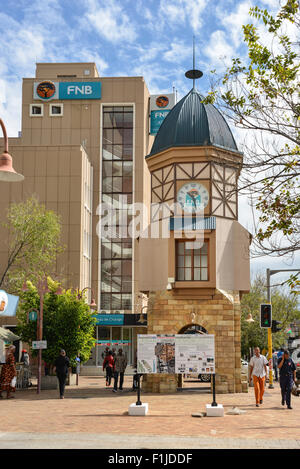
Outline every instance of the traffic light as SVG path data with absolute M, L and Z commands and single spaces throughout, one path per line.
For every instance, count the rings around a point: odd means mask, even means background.
M 260 307 L 260 327 L 263 328 L 271 328 L 272 326 L 272 308 L 271 304 L 261 304 Z
M 281 331 L 281 327 L 277 327 L 281 324 L 281 321 L 272 320 L 272 333 L 275 333 Z

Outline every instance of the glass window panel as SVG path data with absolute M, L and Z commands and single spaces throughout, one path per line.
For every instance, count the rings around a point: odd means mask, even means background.
M 113 130 L 111 129 L 103 129 L 103 144 L 106 145 L 111 145 L 113 142 Z
M 185 267 L 191 267 L 192 265 L 192 260 L 191 256 L 185 256 Z
M 200 256 L 195 256 L 194 259 L 194 267 L 200 267 Z
M 130 329 L 128 328 L 122 328 L 123 330 L 123 340 L 130 340 L 131 338 L 130 333 Z
M 106 261 L 102 261 L 101 266 L 101 273 L 104 274 L 110 275 L 111 271 L 111 261 L 109 260 L 104 260 Z
M 132 160 L 133 158 L 133 149 L 132 144 L 128 145 L 123 145 L 123 159 L 126 160 Z
M 132 247 L 131 243 L 123 243 L 122 256 L 124 258 L 131 258 L 132 256 Z
M 109 327 L 105 327 L 101 326 L 100 328 L 98 325 L 98 339 L 101 340 L 110 339 L 110 329 Z
M 111 308 L 111 294 L 103 293 L 101 293 L 100 301 L 101 307 L 101 309 L 106 309 L 110 310 Z
M 112 277 L 111 287 L 111 291 L 114 292 L 121 292 L 121 277 Z
M 132 146 L 133 140 L 133 129 L 123 129 L 122 134 L 123 132 L 123 138 L 122 143 L 125 145 L 131 144 Z
M 201 280 L 206 281 L 204 280 L 208 280 L 208 269 L 204 268 L 201 268 Z
M 178 252 L 180 255 L 184 255 L 184 243 L 178 243 Z
M 112 172 L 113 176 L 122 176 L 122 162 L 114 161 L 112 164 Z
M 122 268 L 121 262 L 123 261 L 119 260 L 112 260 L 111 266 L 112 274 L 112 275 L 117 276 L 115 275 L 120 276 L 122 272 L 121 271 L 121 266 Z
M 125 293 L 133 291 L 132 290 L 132 279 L 129 277 L 126 276 L 122 277 L 122 292 L 126 292 Z
M 133 114 L 133 107 L 131 106 L 124 106 L 123 109 L 124 112 L 131 112 L 132 116 Z
M 121 309 L 121 294 L 117 294 L 113 293 L 111 296 L 111 305 L 112 309 Z
M 200 281 L 200 270 L 199 268 L 195 268 L 194 271 L 194 280 L 196 281 Z
M 112 176 L 112 162 L 110 161 L 107 161 L 103 162 L 103 176 L 104 178 L 110 176 Z
M 123 177 L 123 192 L 132 192 L 132 177 Z
M 185 280 L 184 275 L 184 269 L 182 268 L 178 268 L 178 280 L 181 281 Z
M 114 129 L 113 132 L 113 143 L 119 145 L 123 143 L 123 133 L 122 129 Z
M 190 268 L 186 269 L 185 270 L 185 280 L 190 281 L 188 280 L 192 280 L 192 269 Z
M 121 340 L 121 327 L 112 327 L 112 340 Z
M 112 182 L 113 182 L 111 177 L 105 177 L 104 179 L 103 177 L 102 187 L 102 191 L 105 192 L 112 192 L 112 187 L 113 189 Z
M 101 282 L 101 292 L 110 292 L 111 290 L 111 286 L 110 282 L 103 282 L 105 281 Z
M 103 127 L 105 128 L 109 128 L 113 127 L 113 113 L 111 112 L 104 112 L 103 115 Z
M 201 256 L 201 267 L 208 267 L 208 260 L 207 256 Z
M 128 260 L 124 260 L 123 262 L 122 260 L 122 275 L 127 277 L 132 275 L 132 262 Z
M 131 309 L 132 307 L 132 298 L 131 294 L 123 294 L 122 297 L 122 309 Z
M 111 145 L 103 145 L 103 149 L 102 156 L 103 154 L 103 159 L 107 160 L 111 160 L 113 157 L 112 150 L 113 152 L 113 146 Z
M 101 250 L 101 258 L 104 259 L 110 259 L 111 257 L 111 243 L 102 243 Z
M 184 267 L 184 256 L 178 256 L 178 267 Z
M 121 160 L 122 158 L 122 146 L 118 145 L 113 145 L 112 150 L 112 155 L 114 160 Z
M 123 176 L 127 177 L 130 176 L 130 178 L 133 174 L 133 163 L 129 161 L 125 161 L 123 164 Z
M 205 242 L 201 249 L 201 254 L 204 255 L 202 254 L 207 254 L 207 248 L 208 244 L 209 243 Z
M 123 127 L 126 128 L 133 127 L 133 113 L 124 113 L 124 118 Z
M 114 116 L 113 114 L 114 120 L 114 127 L 123 127 L 123 112 L 114 112 Z
M 120 177 L 113 177 L 113 192 L 122 192 L 122 178 Z

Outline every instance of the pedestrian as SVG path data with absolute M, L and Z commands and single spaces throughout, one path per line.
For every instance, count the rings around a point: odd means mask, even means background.
M 251 382 L 251 377 L 253 374 L 253 382 L 255 394 L 256 402 L 256 407 L 263 403 L 263 399 L 265 383 L 265 379 L 267 372 L 267 367 L 268 362 L 265 356 L 260 354 L 260 350 L 259 347 L 255 347 L 254 351 L 254 355 L 251 359 L 249 364 L 250 368 L 249 381 L 249 385 Z
M 284 353 L 284 349 L 283 348 L 279 348 L 281 349 L 277 352 L 277 360 L 281 359 Z
M 60 399 L 64 399 L 64 395 L 66 380 L 68 373 L 68 371 L 70 364 L 69 358 L 66 355 L 65 349 L 61 349 L 59 357 L 55 360 L 53 371 L 56 372 L 57 377 L 59 382 L 59 385 Z
M 124 375 L 127 365 L 127 359 L 125 355 L 123 354 L 123 350 L 120 348 L 118 351 L 118 353 L 115 358 L 115 362 L 114 383 L 114 387 L 113 392 L 117 392 L 118 384 L 118 379 L 120 375 L 119 390 L 122 391 L 123 389 Z
M 112 350 L 112 354 L 114 361 L 116 357 L 116 350 L 114 347 Z
M 101 355 L 102 355 L 102 359 L 106 359 L 104 358 L 108 355 L 109 349 L 109 347 L 106 347 L 104 351 L 103 351 Z
M 106 386 L 108 386 L 108 388 L 111 384 L 111 380 L 114 372 L 114 366 L 115 366 L 112 352 L 113 351 L 109 350 L 107 355 L 104 359 L 103 364 L 103 371 L 106 370 Z
M 274 372 L 275 374 L 275 380 L 278 381 L 278 361 L 277 352 L 273 350 L 272 359 Z
M 21 360 L 20 360 L 23 364 L 23 378 L 22 387 L 28 388 L 31 384 L 30 381 L 30 362 L 29 355 L 26 349 L 23 349 L 22 351 Z
M 291 404 L 291 393 L 293 385 L 293 382 L 296 382 L 296 367 L 293 361 L 290 357 L 289 351 L 285 350 L 282 356 L 278 361 L 278 367 L 280 371 L 280 383 L 282 398 L 282 405 L 287 404 L 287 409 L 292 409 Z
M 0 398 L 3 398 L 2 391 L 6 391 L 7 395 L 7 399 L 12 398 L 11 392 L 15 392 L 17 371 L 16 373 L 15 357 L 14 355 L 16 348 L 13 344 L 7 348 L 5 364 L 2 366 L 0 378 Z

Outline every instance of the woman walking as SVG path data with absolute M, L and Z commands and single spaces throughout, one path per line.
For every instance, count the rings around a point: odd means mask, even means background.
M 115 364 L 112 351 L 110 350 L 105 358 L 103 362 L 103 371 L 106 370 L 106 386 L 110 386 L 111 384 L 111 380 L 114 372 L 115 366 Z
M 7 395 L 7 399 L 12 398 L 11 392 L 15 392 L 15 386 L 14 379 L 17 375 L 16 370 L 14 353 L 16 348 L 15 346 L 11 345 L 7 351 L 6 359 L 6 363 L 2 366 L 0 378 L 0 398 L 3 398 L 2 391 L 6 391 Z

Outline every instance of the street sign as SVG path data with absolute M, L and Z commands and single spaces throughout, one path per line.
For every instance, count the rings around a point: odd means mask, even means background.
M 43 349 L 47 349 L 47 341 L 45 340 L 41 340 L 43 341 L 33 341 L 32 344 L 32 349 L 34 350 Z

